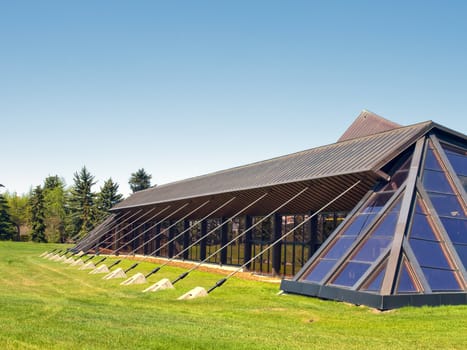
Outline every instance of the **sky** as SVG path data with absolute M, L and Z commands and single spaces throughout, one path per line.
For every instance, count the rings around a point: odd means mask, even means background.
M 85 166 L 96 179 L 95 192 L 111 177 L 126 197 L 130 192 L 128 181 L 131 174 L 143 167 L 152 177 L 152 184 L 162 184 L 295 152 L 335 142 L 362 110 L 367 109 L 403 126 L 429 120 L 467 134 L 467 1 L 342 1 L 206 0 L 128 1 L 111 0 L 49 1 L 0 0 L 0 182 L 9 192 L 26 193 L 52 175 L 58 175 L 71 187 L 75 173 Z

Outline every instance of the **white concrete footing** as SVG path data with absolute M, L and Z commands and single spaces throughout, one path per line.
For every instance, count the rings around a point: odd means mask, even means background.
M 92 261 L 89 262 L 83 265 L 78 269 L 81 270 L 95 269 L 96 266 L 95 265 Z
M 145 292 L 154 292 L 167 289 L 174 289 L 174 287 L 169 279 L 165 278 L 164 278 L 142 291 Z
M 207 291 L 202 287 L 195 287 L 195 288 L 186 293 L 178 298 L 177 300 L 188 300 L 200 297 L 204 297 L 208 295 Z
M 139 284 L 143 284 L 147 282 L 144 274 L 141 273 L 137 273 L 128 279 L 119 284 L 124 285 Z
M 90 274 L 96 274 L 109 273 L 109 271 L 108 267 L 104 264 L 103 264 L 101 265 L 100 265 L 90 272 Z
M 71 262 L 70 266 L 80 266 L 84 265 L 84 262 L 80 259 L 75 260 L 72 264 Z
M 66 264 L 70 264 L 74 262 L 74 259 L 71 257 L 70 257 L 66 259 L 61 263 Z
M 121 268 L 117 268 L 117 269 L 111 272 L 105 276 L 102 278 L 106 280 L 117 278 L 123 278 L 127 277 L 123 269 Z
M 52 255 L 50 258 L 49 256 L 49 260 L 53 261 L 57 261 L 59 260 L 61 256 L 59 254 L 56 254 Z
M 48 254 L 50 253 L 46 252 L 48 251 L 42 253 L 42 255 L 41 253 L 39 257 L 44 257 Z

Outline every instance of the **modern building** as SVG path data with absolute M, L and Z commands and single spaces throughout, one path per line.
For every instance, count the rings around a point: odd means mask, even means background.
M 122 254 L 139 254 L 239 266 L 257 273 L 283 276 L 281 289 L 288 292 L 369 305 L 383 309 L 412 305 L 467 304 L 467 210 L 466 201 L 467 179 L 467 136 L 430 121 L 408 126 L 401 126 L 364 110 L 336 143 L 272 159 L 151 188 L 134 194 L 114 207 L 112 216 L 77 244 L 76 249 L 99 249 Z

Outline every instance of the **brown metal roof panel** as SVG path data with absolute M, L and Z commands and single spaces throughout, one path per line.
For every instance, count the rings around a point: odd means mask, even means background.
M 138 192 L 116 205 L 113 209 L 118 209 L 131 206 L 152 204 L 215 194 L 302 181 L 325 177 L 331 177 L 344 174 L 359 173 L 371 170 L 378 170 L 374 167 L 382 162 L 391 160 L 396 150 L 406 147 L 427 130 L 432 123 L 426 122 L 407 127 L 392 130 L 378 134 L 336 143 L 268 160 L 171 183 Z
M 353 123 L 350 126 L 338 140 L 338 142 L 369 135 L 378 133 L 390 130 L 401 127 L 401 125 L 388 120 L 372 112 L 365 110 L 363 110 Z

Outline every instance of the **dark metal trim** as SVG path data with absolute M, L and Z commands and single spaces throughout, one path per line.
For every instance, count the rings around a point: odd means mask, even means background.
M 360 291 L 356 291 L 330 286 L 322 286 L 317 284 L 311 283 L 293 281 L 284 279 L 281 283 L 280 289 L 287 293 L 309 296 L 338 301 L 346 302 L 358 305 L 364 305 L 382 310 L 386 310 L 409 306 L 423 306 L 460 305 L 467 304 L 467 292 L 451 293 L 412 294 L 394 295 L 381 295 Z

